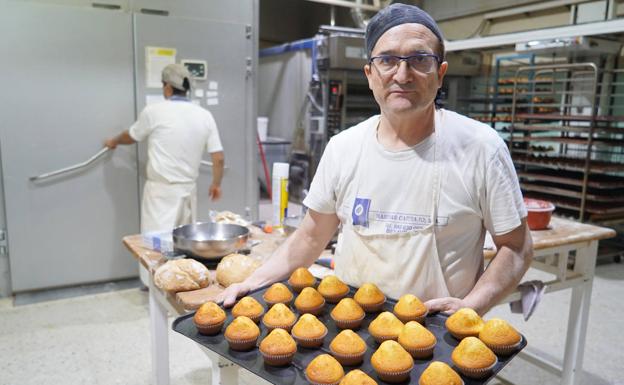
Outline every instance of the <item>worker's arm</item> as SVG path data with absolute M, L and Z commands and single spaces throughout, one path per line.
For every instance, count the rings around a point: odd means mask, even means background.
M 136 143 L 136 142 L 129 134 L 128 130 L 124 130 L 123 132 L 116 136 L 105 141 L 104 145 L 110 149 L 114 149 L 120 144 L 127 145 Z
M 230 306 L 235 303 L 237 297 L 241 296 L 250 291 L 287 278 L 295 268 L 310 266 L 320 255 L 334 234 L 339 224 L 339 220 L 336 214 L 322 214 L 309 209 L 306 215 L 298 228 L 274 253 L 270 258 L 266 261 L 250 276 L 243 282 L 231 285 L 218 297 L 217 302 L 223 301 L 224 306 Z
M 524 218 L 520 226 L 508 233 L 498 236 L 492 236 L 498 251 L 474 287 L 464 299 L 452 298 L 441 298 L 430 300 L 425 303 L 430 312 L 441 311 L 452 313 L 463 307 L 473 308 L 480 316 L 484 314 L 515 290 L 518 284 L 531 264 L 533 253 L 532 238 Z
M 211 153 L 212 167 L 212 183 L 209 189 L 209 196 L 211 200 L 218 200 L 221 196 L 221 183 L 223 175 L 224 167 L 224 155 L 223 151 L 219 151 Z

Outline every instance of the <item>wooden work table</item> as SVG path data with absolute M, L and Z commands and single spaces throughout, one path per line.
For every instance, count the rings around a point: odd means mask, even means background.
M 547 293 L 571 288 L 571 297 L 563 365 L 554 364 L 551 360 L 536 352 L 529 351 L 529 346 L 519 353 L 530 362 L 561 376 L 561 383 L 565 385 L 575 385 L 577 373 L 581 371 L 595 265 L 599 241 L 617 235 L 612 229 L 595 226 L 553 217 L 548 230 L 532 231 L 534 258 L 531 267 L 553 274 L 554 279 L 545 283 Z M 150 271 L 149 292 L 150 314 L 150 324 L 152 336 L 152 357 L 153 383 L 159 385 L 169 384 L 168 343 L 168 311 L 179 316 L 195 309 L 205 302 L 213 299 L 224 289 L 217 284 L 198 290 L 173 294 L 163 292 L 154 285 L 153 276 L 156 269 L 167 261 L 162 254 L 144 247 L 141 235 L 131 235 L 123 238 L 123 243 L 140 262 Z M 267 234 L 258 228 L 252 226 L 252 239 L 262 242 L 251 249 L 251 255 L 263 259 L 267 259 L 286 238 L 282 233 Z M 237 383 L 237 366 L 208 350 L 203 350 L 213 361 L 212 380 L 214 384 L 222 384 Z M 317 277 L 331 272 L 331 270 L 314 264 L 311 272 Z M 520 292 L 516 291 L 503 302 L 520 299 Z M 484 250 L 484 258 L 491 259 L 495 254 L 496 250 Z

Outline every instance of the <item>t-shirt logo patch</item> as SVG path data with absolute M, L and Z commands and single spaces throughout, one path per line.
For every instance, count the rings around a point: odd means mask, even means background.
M 352 215 L 353 225 L 359 225 L 365 227 L 369 227 L 368 217 L 371 201 L 370 199 L 362 198 L 357 198 L 356 196 L 353 206 Z

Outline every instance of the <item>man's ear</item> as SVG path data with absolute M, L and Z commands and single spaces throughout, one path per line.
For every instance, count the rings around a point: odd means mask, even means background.
M 372 70 L 370 65 L 368 64 L 366 64 L 363 69 L 364 69 L 365 76 L 367 77 L 369 88 L 370 89 L 372 90 L 371 83 Z

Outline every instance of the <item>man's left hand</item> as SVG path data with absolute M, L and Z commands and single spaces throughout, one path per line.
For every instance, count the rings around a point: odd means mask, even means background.
M 462 299 L 451 297 L 441 297 L 443 298 L 438 298 L 427 301 L 423 304 L 427 307 L 429 314 L 436 312 L 442 312 L 447 314 L 451 314 L 464 307 L 470 307 Z
M 216 201 L 216 200 L 220 199 L 221 195 L 221 190 L 220 186 L 211 185 L 209 189 L 209 196 L 212 201 Z

